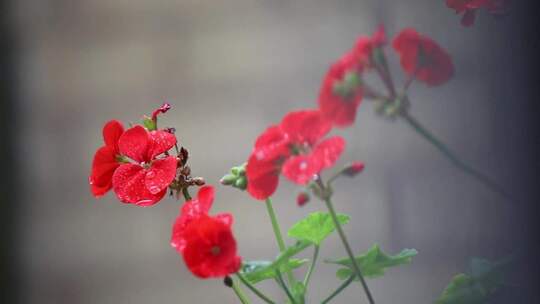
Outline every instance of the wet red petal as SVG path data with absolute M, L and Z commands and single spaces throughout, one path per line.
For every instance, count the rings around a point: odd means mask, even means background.
M 122 123 L 116 120 L 112 120 L 108 122 L 104 125 L 103 132 L 103 136 L 106 147 L 107 146 L 114 148 L 115 151 L 118 151 L 118 141 L 120 137 L 124 132 L 124 129 Z
M 317 161 L 314 161 L 320 165 L 319 171 L 330 167 L 334 165 L 341 155 L 344 150 L 346 142 L 343 138 L 338 136 L 334 136 L 324 140 L 317 145 L 312 152 L 311 157 Z
M 141 126 L 136 126 L 127 130 L 119 139 L 118 143 L 120 154 L 127 156 L 132 159 L 138 162 L 143 162 L 149 160 L 147 157 L 147 152 L 149 148 L 150 142 L 150 138 L 148 132 Z
M 283 175 L 293 182 L 300 185 L 305 185 L 313 180 L 315 174 L 319 173 L 321 167 L 317 160 L 307 155 L 300 155 L 298 156 L 294 156 L 288 159 L 284 164 L 282 170 Z
M 148 190 L 145 184 L 145 178 L 148 171 L 136 164 L 123 164 L 114 171 L 112 182 L 113 188 L 119 200 L 125 203 L 134 204 L 140 206 L 149 206 L 153 205 L 162 199 L 165 194 L 166 189 L 158 193 L 154 194 L 149 191 Z
M 197 195 L 197 199 L 203 208 L 202 209 L 207 213 L 210 209 L 212 205 L 214 199 L 215 193 L 214 187 L 212 186 L 207 185 L 200 188 Z
M 177 164 L 177 160 L 174 156 L 170 156 L 163 159 L 153 161 L 150 168 L 146 170 L 145 183 L 146 187 L 151 194 L 156 194 L 167 188 L 171 184 L 174 179 L 176 175 Z
M 174 147 L 177 142 L 177 140 L 174 134 L 165 131 L 159 130 L 149 132 L 150 139 L 150 143 L 148 151 L 148 158 L 153 159 L 157 156 L 169 150 Z
M 331 128 L 331 124 L 323 118 L 322 113 L 318 110 L 302 110 L 288 113 L 283 119 L 281 123 L 281 128 L 289 137 L 292 142 L 300 144 L 306 143 L 312 145 L 329 132 Z
M 95 197 L 100 197 L 112 188 L 112 177 L 115 170 L 119 165 L 116 160 L 116 154 L 113 148 L 106 146 L 99 148 L 94 156 L 89 182 L 91 186 L 91 191 Z
M 254 151 L 250 157 L 246 166 L 247 190 L 250 195 L 256 199 L 260 200 L 264 200 L 274 193 L 278 185 L 280 166 L 277 162 L 277 159 L 267 158 L 265 156 L 265 149 L 260 149 Z

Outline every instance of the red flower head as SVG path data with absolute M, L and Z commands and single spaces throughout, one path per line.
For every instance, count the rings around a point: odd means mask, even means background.
M 503 13 L 507 4 L 509 0 L 446 0 L 447 6 L 455 10 L 457 14 L 463 14 L 461 21 L 461 25 L 468 27 L 474 24 L 476 15 L 476 11 L 481 8 L 486 8 L 490 13 L 495 14 L 499 14 Z
M 112 120 L 105 124 L 103 131 L 103 136 L 105 144 L 97 150 L 94 156 L 91 172 L 89 179 L 92 194 L 96 197 L 100 197 L 110 190 L 112 187 L 112 179 L 114 171 L 120 166 L 117 158 L 119 154 L 118 140 L 124 132 L 124 129 L 121 123 L 115 120 Z
M 320 111 L 314 110 L 302 110 L 287 114 L 283 119 L 280 125 L 271 126 L 257 138 L 254 149 L 249 158 L 246 168 L 246 173 L 248 181 L 247 190 L 254 198 L 262 200 L 267 198 L 274 193 L 278 185 L 280 173 L 296 184 L 304 185 L 311 181 L 315 175 L 334 164 L 342 153 L 346 143 L 343 138 L 336 136 L 321 140 L 331 129 L 330 122 L 324 119 Z
M 112 182 L 115 193 L 120 201 L 133 204 L 140 206 L 149 206 L 158 202 L 165 194 L 167 188 L 172 182 L 176 175 L 177 161 L 176 157 L 166 154 L 161 157 L 160 156 L 172 148 L 177 142 L 176 137 L 172 134 L 162 130 L 148 131 L 141 126 L 136 126 L 127 130 L 118 140 L 118 145 L 120 154 L 128 158 L 133 162 L 121 164 L 114 172 Z
M 409 28 L 404 30 L 393 40 L 393 47 L 399 53 L 401 65 L 407 74 L 412 75 L 419 80 L 424 82 L 429 86 L 435 86 L 443 84 L 453 76 L 454 68 L 451 58 L 448 53 L 435 42 L 428 37 L 421 35 L 413 29 Z
M 357 109 L 362 100 L 361 79 L 362 72 L 367 69 L 372 68 L 376 65 L 374 58 L 374 51 L 386 44 L 385 28 L 381 25 L 372 38 L 363 36 L 358 39 L 353 49 L 344 55 L 330 67 L 323 81 L 318 100 L 319 107 L 325 118 L 332 122 L 336 127 L 346 127 L 351 125 L 355 121 Z
M 180 216 L 175 221 L 172 232 L 171 245 L 182 255 L 187 266 L 195 275 L 201 278 L 218 277 L 222 277 L 238 271 L 241 265 L 241 259 L 237 254 L 237 245 L 231 229 L 233 221 L 233 216 L 227 213 L 222 213 L 215 216 L 209 216 L 208 213 L 212 205 L 214 197 L 214 189 L 210 186 L 205 186 L 200 189 L 196 198 L 185 203 L 182 208 Z

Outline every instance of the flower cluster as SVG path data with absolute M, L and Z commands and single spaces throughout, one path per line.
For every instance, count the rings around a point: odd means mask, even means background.
M 461 25 L 468 27 L 472 26 L 474 24 L 477 10 L 482 8 L 486 9 L 490 13 L 496 15 L 503 14 L 508 4 L 509 0 L 446 0 L 446 3 L 449 8 L 454 9 L 457 14 L 463 14 L 461 21 Z
M 233 221 L 232 215 L 228 213 L 222 213 L 211 217 L 208 213 L 211 208 L 214 198 L 214 189 L 210 186 L 205 186 L 200 189 L 196 198 L 188 201 L 182 206 L 180 215 L 176 220 L 174 224 L 172 233 L 171 244 L 183 257 L 186 264 L 193 274 L 200 278 L 223 277 L 238 271 L 241 265 L 241 259 L 237 254 L 237 248 L 236 241 L 232 233 L 231 228 Z
M 301 110 L 287 114 L 282 120 L 280 124 L 271 126 L 264 131 L 257 139 L 246 166 L 247 190 L 253 198 L 264 200 L 274 193 L 278 185 L 280 173 L 295 184 L 305 185 L 323 170 L 332 166 L 337 160 L 345 148 L 345 140 L 338 136 L 322 139 L 331 129 L 331 123 L 325 119 L 321 111 L 315 110 Z

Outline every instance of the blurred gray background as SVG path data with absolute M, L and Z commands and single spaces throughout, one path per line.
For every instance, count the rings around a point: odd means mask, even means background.
M 315 106 L 320 82 L 330 63 L 351 47 L 358 35 L 371 35 L 379 23 L 385 23 L 390 38 L 409 25 L 437 40 L 453 57 L 457 74 L 448 84 L 433 89 L 414 83 L 411 93 L 412 113 L 465 159 L 518 194 L 527 183 L 518 172 L 529 164 L 519 154 L 523 130 L 514 124 L 518 116 L 506 103 L 514 102 L 518 80 L 509 70 L 522 62 L 512 54 L 504 35 L 511 35 L 512 16 L 498 19 L 481 12 L 473 29 L 463 28 L 455 14 L 442 1 L 358 0 L 319 1 L 251 0 L 208 1 L 200 0 L 107 0 L 85 1 L 47 0 L 40 1 L 18 0 L 11 8 L 13 25 L 19 41 L 17 147 L 22 188 L 17 191 L 19 205 L 17 234 L 21 303 L 237 303 L 235 295 L 218 280 L 202 281 L 191 275 L 169 243 L 172 223 L 181 205 L 171 197 L 148 209 L 120 204 L 112 193 L 97 201 L 91 196 L 87 180 L 94 151 L 102 144 L 101 128 L 108 119 L 136 121 L 166 100 L 175 107 L 160 120 L 162 126 L 176 127 L 180 143 L 190 150 L 192 171 L 218 187 L 214 212 L 233 212 L 240 253 L 245 259 L 271 259 L 278 253 L 264 205 L 233 189 L 218 186 L 219 179 L 232 166 L 245 162 L 257 134 L 291 110 Z M 455 273 L 465 271 L 471 255 L 496 259 L 508 255 L 526 231 L 520 223 L 516 209 L 476 181 L 461 173 L 403 122 L 388 122 L 375 115 L 373 104 L 366 100 L 360 107 L 356 124 L 351 128 L 337 132 L 349 141 L 340 165 L 355 159 L 366 161 L 366 172 L 353 180 L 341 180 L 336 187 L 335 207 L 353 218 L 345 229 L 357 253 L 378 242 L 386 252 L 395 253 L 405 247 L 420 251 L 412 265 L 390 270 L 384 277 L 368 281 L 378 303 L 432 303 Z M 312 211 L 325 209 L 322 203 L 314 199 L 304 208 L 295 207 L 294 195 L 299 189 L 282 179 L 274 203 L 284 229 Z M 308 303 L 317 303 L 338 286 L 333 267 L 322 265 L 316 269 Z M 335 303 L 365 303 L 365 298 L 359 285 L 351 285 Z M 321 254 L 323 258 L 346 255 L 336 235 L 328 240 Z M 388 51 L 395 79 L 401 84 L 404 78 L 394 52 Z M 283 303 L 283 297 L 271 282 L 261 285 Z

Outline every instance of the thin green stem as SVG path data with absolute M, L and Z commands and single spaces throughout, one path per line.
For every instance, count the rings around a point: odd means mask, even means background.
M 274 273 L 276 273 L 276 277 L 278 282 L 285 292 L 292 304 L 296 304 L 294 297 L 285 283 L 281 274 L 279 270 L 278 270 Z
M 184 197 L 185 201 L 188 201 L 192 199 L 192 198 L 187 187 L 183 187 L 185 188 L 182 188 L 182 193 Z
M 413 129 L 437 149 L 453 164 L 465 173 L 476 179 L 495 192 L 508 199 L 513 200 L 510 194 L 488 176 L 478 171 L 462 160 L 433 134 L 406 111 L 403 111 L 400 115 Z
M 330 198 L 330 192 L 324 184 L 319 176 L 317 176 L 316 180 L 323 193 L 323 198 L 334 224 L 352 264 L 355 275 L 359 279 L 370 304 L 375 304 L 374 300 L 370 290 L 363 276 L 357 261 L 356 260 L 342 227 L 338 219 L 337 214 L 333 206 L 332 202 Z
M 277 218 L 270 198 L 266 198 L 266 205 L 268 214 L 270 218 L 274 234 L 279 248 L 280 252 L 286 251 L 286 247 Z M 287 272 L 288 280 L 292 287 L 295 282 L 295 279 L 293 275 L 291 270 L 289 269 Z
M 345 281 L 329 296 L 321 302 L 321 304 L 325 304 L 330 302 L 333 298 L 343 291 L 354 279 L 354 275 L 352 275 Z
M 237 276 L 244 285 L 260 298 L 265 302 L 269 304 L 274 304 L 276 303 L 272 300 L 266 295 L 261 291 L 245 279 L 241 273 L 237 272 L 236 274 Z
M 314 270 L 319 253 L 319 246 L 317 245 L 315 245 L 313 255 L 310 266 L 309 267 L 305 277 L 303 281 L 303 284 L 306 289 L 309 283 L 311 277 Z
M 232 287 L 235 293 L 238 297 L 242 304 L 251 304 L 250 300 L 249 300 L 241 289 L 238 283 L 238 281 L 234 280 L 233 279 L 233 283 Z

